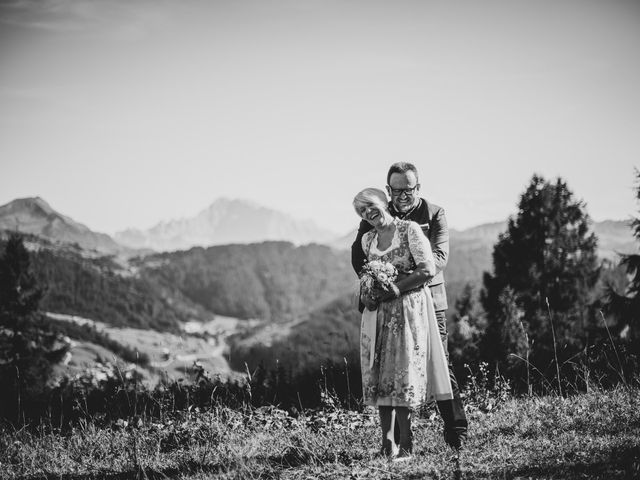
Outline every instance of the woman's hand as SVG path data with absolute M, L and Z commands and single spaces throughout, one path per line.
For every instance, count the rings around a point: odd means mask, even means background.
M 368 310 L 373 311 L 377 309 L 379 301 L 377 297 L 377 296 L 368 295 L 364 294 L 366 295 L 362 295 L 361 300 L 362 302 Z

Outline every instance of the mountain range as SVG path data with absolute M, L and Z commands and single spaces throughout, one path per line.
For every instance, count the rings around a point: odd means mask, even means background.
M 298 220 L 286 214 L 243 200 L 231 200 L 222 198 L 216 201 L 193 217 L 162 222 L 147 230 L 129 229 L 115 234 L 115 240 L 122 245 L 134 248 L 148 248 L 158 251 L 169 251 L 184 250 L 196 246 L 207 246 L 240 243 L 252 243 L 273 240 L 284 240 L 298 245 L 312 243 L 325 243 L 334 238 L 336 234 L 320 227 L 308 220 Z
M 115 239 L 106 234 L 94 232 L 84 225 L 56 211 L 41 197 L 17 199 L 0 207 L 0 230 L 15 231 L 35 235 L 57 243 L 72 243 L 89 252 L 128 257 L 156 252 L 184 250 L 197 246 L 207 247 L 216 245 L 256 243 L 273 240 L 290 242 L 296 245 L 315 243 L 327 245 L 337 250 L 349 250 L 356 234 L 355 230 L 341 236 L 320 227 L 308 220 L 298 220 L 286 214 L 243 200 L 218 199 L 194 217 L 162 222 L 147 230 L 129 229 L 116 234 Z M 449 282 L 473 281 L 481 278 L 482 272 L 491 268 L 491 253 L 500 233 L 506 231 L 506 221 L 483 224 L 466 230 L 450 229 L 450 261 L 446 271 Z M 593 223 L 593 230 L 598 238 L 598 253 L 601 258 L 616 261 L 617 254 L 637 252 L 638 246 L 627 221 L 608 220 Z

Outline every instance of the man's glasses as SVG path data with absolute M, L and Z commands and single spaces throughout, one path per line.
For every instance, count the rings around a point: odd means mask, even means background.
M 409 188 L 400 189 L 396 189 L 389 187 L 390 191 L 393 196 L 400 196 L 403 194 L 410 196 L 414 194 L 419 185 Z

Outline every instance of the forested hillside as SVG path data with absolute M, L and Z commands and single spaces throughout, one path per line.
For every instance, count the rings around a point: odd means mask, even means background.
M 90 258 L 82 255 L 82 250 L 73 246 L 63 247 L 53 245 L 40 237 L 26 235 L 25 239 L 30 246 L 32 266 L 36 277 L 44 292 L 40 307 L 44 311 L 57 312 L 84 317 L 121 327 L 132 327 L 165 331 L 180 331 L 180 322 L 186 321 L 201 313 L 196 305 L 190 305 L 176 297 L 176 292 L 168 292 L 146 279 L 133 276 L 119 265 L 109 256 Z M 5 241 L 0 239 L 0 249 L 4 248 Z
M 257 331 L 248 338 L 232 337 L 231 344 L 230 365 L 238 370 L 244 369 L 245 363 L 252 369 L 259 367 L 272 368 L 282 364 L 292 374 L 298 374 L 309 368 L 315 369 L 322 364 L 342 362 L 346 356 L 351 363 L 356 359 L 359 349 L 360 314 L 354 304 L 352 295 L 344 295 L 322 307 L 311 312 L 305 320 L 292 326 L 280 335 L 272 335 L 272 340 L 268 342 L 261 341 L 261 331 Z
M 258 244 L 216 246 L 208 248 L 195 248 L 185 251 L 158 254 L 139 259 L 137 263 L 141 276 L 162 285 L 174 287 L 191 300 L 218 314 L 242 318 L 257 318 L 278 322 L 300 319 L 313 310 L 324 305 L 354 288 L 356 277 L 351 268 L 348 253 L 335 251 L 328 247 L 314 244 L 297 247 L 287 242 L 266 242 Z
M 86 317 L 115 326 L 177 331 L 181 322 L 192 320 L 208 321 L 215 314 L 279 322 L 303 319 L 312 311 L 353 290 L 357 278 L 351 269 L 347 252 L 337 252 L 328 247 L 315 244 L 297 247 L 287 242 L 266 242 L 257 244 L 216 246 L 135 258 L 124 264 L 110 256 L 87 257 L 81 248 L 71 245 L 60 246 L 33 235 L 26 235 L 25 240 L 31 250 L 34 273 L 45 290 L 41 305 L 42 310 Z

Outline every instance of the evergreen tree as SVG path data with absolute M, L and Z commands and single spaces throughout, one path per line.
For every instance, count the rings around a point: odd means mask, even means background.
M 0 258 L 0 386 L 0 413 L 4 418 L 14 421 L 22 420 L 25 410 L 33 410 L 34 403 L 40 402 L 53 366 L 66 353 L 66 346 L 56 347 L 56 335 L 47 330 L 38 311 L 39 302 L 43 293 L 32 271 L 29 253 L 25 247 L 21 236 L 13 233 L 6 244 L 4 253 Z
M 512 354 L 520 355 L 531 346 L 531 360 L 540 370 L 549 367 L 554 359 L 554 345 L 550 321 L 554 321 L 555 335 L 565 358 L 579 349 L 588 319 L 589 294 L 598 279 L 599 271 L 596 254 L 596 236 L 589 231 L 589 219 L 583 203 L 575 200 L 566 183 L 558 178 L 554 184 L 535 174 L 520 200 L 517 214 L 509 220 L 507 231 L 500 235 L 493 252 L 494 273 L 485 273 L 482 303 L 487 315 L 487 329 L 482 344 L 482 353 L 487 360 L 503 362 Z
M 37 311 L 43 292 L 38 286 L 31 267 L 30 255 L 25 247 L 21 236 L 17 234 L 12 234 L 6 243 L 4 255 L 0 259 L 0 325 L 15 332 L 20 327 L 20 323 L 30 316 L 33 312 Z
M 466 283 L 454 306 L 455 313 L 452 317 L 452 321 L 449 327 L 449 352 L 450 360 L 454 367 L 457 378 L 462 379 L 469 373 L 464 365 L 477 365 L 479 358 L 479 341 L 482 333 L 486 328 L 484 312 L 479 302 L 477 289 L 472 283 Z
M 622 255 L 620 264 L 625 268 L 630 280 L 623 295 L 617 293 L 613 287 L 609 286 L 606 302 L 607 311 L 611 312 L 619 321 L 620 331 L 628 327 L 628 338 L 631 340 L 640 340 L 640 254 L 629 254 Z M 636 239 L 640 240 L 640 217 L 636 217 L 631 223 L 631 228 Z M 640 170 L 635 170 L 637 184 L 636 199 L 640 202 Z

